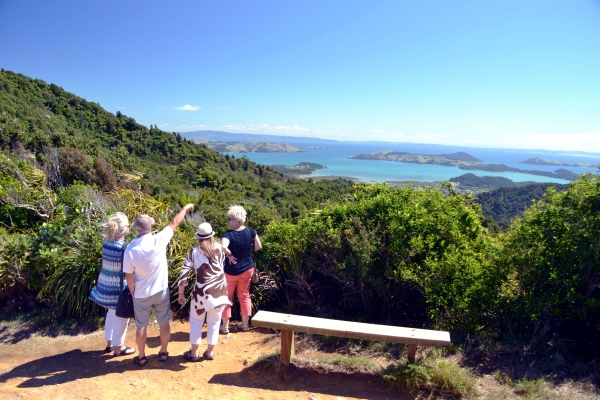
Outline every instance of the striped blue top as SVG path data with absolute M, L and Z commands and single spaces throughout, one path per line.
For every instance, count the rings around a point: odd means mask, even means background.
M 102 249 L 102 268 L 99 275 L 96 286 L 92 290 L 89 299 L 106 308 L 112 309 L 116 309 L 116 306 L 120 291 L 120 276 L 122 256 L 122 250 L 127 244 L 123 241 L 117 241 L 110 239 L 105 239 Z M 128 286 L 124 279 L 124 287 Z

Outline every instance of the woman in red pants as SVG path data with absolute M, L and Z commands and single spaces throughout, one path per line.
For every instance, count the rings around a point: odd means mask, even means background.
M 228 295 L 230 302 L 236 289 L 241 309 L 242 321 L 238 326 L 238 330 L 249 331 L 249 321 L 252 311 L 251 296 L 250 298 L 251 281 L 254 270 L 254 260 L 251 252 L 259 250 L 263 247 L 255 230 L 244 225 L 246 220 L 246 212 L 243 207 L 236 205 L 229 207 L 227 214 L 229 230 L 226 231 L 221 240 L 221 244 L 227 256 L 224 269 L 228 287 Z M 227 334 L 229 331 L 229 320 L 231 317 L 231 306 L 227 306 L 223 312 L 222 319 L 221 333 Z

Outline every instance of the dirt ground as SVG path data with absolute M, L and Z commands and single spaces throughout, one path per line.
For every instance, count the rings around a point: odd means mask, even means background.
M 170 357 L 166 363 L 159 362 L 157 353 L 159 349 L 158 327 L 149 327 L 147 350 L 149 366 L 139 367 L 132 362 L 134 355 L 118 357 L 103 353 L 105 343 L 102 330 L 86 335 L 50 337 L 35 335 L 13 339 L 0 344 L 0 399 L 122 399 L 133 398 L 146 400 L 157 399 L 309 399 L 315 400 L 336 399 L 409 399 L 413 397 L 388 388 L 380 382 L 370 382 L 370 378 L 352 374 L 315 372 L 293 367 L 287 370 L 256 368 L 252 365 L 259 357 L 271 354 L 279 349 L 279 336 L 273 331 L 255 329 L 249 332 L 236 332 L 234 328 L 228 336 L 220 335 L 219 345 L 215 348 L 215 361 L 187 362 L 182 355 L 189 347 L 189 325 L 176 322 L 172 324 L 172 333 L 169 348 Z M 130 326 L 125 344 L 135 348 L 135 329 Z

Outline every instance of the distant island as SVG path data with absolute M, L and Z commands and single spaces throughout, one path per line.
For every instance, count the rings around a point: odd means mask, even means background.
M 567 180 L 572 181 L 577 179 L 578 175 L 566 169 L 558 169 L 554 172 L 534 170 L 524 170 L 507 166 L 503 164 L 483 164 L 482 161 L 464 152 L 459 152 L 450 154 L 434 155 L 413 154 L 404 152 L 399 152 L 383 150 L 368 154 L 361 154 L 350 157 L 351 159 L 372 160 L 382 160 L 422 164 L 434 164 L 448 166 L 455 166 L 463 170 L 477 170 L 493 172 L 509 172 L 529 174 Z
M 279 165 L 271 165 L 270 167 L 277 171 L 289 176 L 294 177 L 298 177 L 302 175 L 309 175 L 318 169 L 326 169 L 326 167 L 322 165 L 315 163 L 306 162 L 302 162 L 293 166 Z
M 450 154 L 434 155 L 413 154 L 405 152 L 400 152 L 385 150 L 383 150 L 368 154 L 360 154 L 350 157 L 351 159 L 372 160 L 382 160 L 422 164 L 433 164 L 449 166 L 472 165 L 476 165 L 482 161 L 464 152 L 459 152 Z
M 327 148 L 326 147 L 316 146 L 301 146 L 300 148 L 304 150 L 304 149 L 315 150 L 327 150 Z
M 208 141 L 204 139 L 198 138 L 194 142 L 204 144 L 215 151 L 222 152 L 247 153 L 257 152 L 258 153 L 264 153 L 285 152 L 283 153 L 301 152 L 301 149 L 285 143 L 259 142 L 240 143 L 238 142 L 218 142 Z
M 518 162 L 523 164 L 540 165 L 562 166 L 573 167 L 577 167 L 592 168 L 597 167 L 599 163 L 593 164 L 595 163 L 570 163 L 554 160 L 550 160 L 542 158 L 537 157 L 521 161 Z
M 570 170 L 562 169 L 558 169 L 553 172 L 536 170 L 524 170 L 507 166 L 503 164 L 482 164 L 478 165 L 472 166 L 465 165 L 457 166 L 463 170 L 478 170 L 492 172 L 509 172 L 529 174 L 573 181 L 577 179 L 578 175 Z

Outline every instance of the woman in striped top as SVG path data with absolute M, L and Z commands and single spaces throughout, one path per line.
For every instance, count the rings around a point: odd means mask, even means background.
M 122 253 L 127 245 L 124 241 L 130 230 L 128 218 L 125 214 L 118 212 L 110 217 L 103 227 L 103 234 L 105 238 L 102 249 L 102 267 L 96 285 L 92 290 L 89 299 L 107 309 L 105 324 L 106 353 L 113 351 L 114 356 L 119 356 L 133 354 L 136 350 L 124 345 L 125 337 L 129 319 L 117 317 L 115 313 L 120 291 Z

